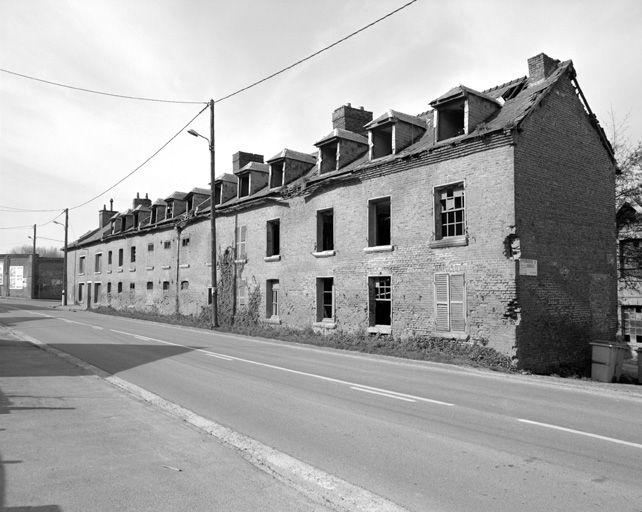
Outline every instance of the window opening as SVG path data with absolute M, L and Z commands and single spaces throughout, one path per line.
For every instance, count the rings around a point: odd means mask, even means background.
M 280 160 L 282 161 L 271 163 L 270 166 L 270 188 L 274 188 L 282 186 L 284 181 L 284 160 Z
M 189 246 L 190 242 L 190 238 L 188 237 L 182 239 L 182 246 L 185 247 Z
M 334 250 L 333 221 L 333 209 L 321 211 L 317 212 L 317 251 L 327 251 Z
M 322 146 L 320 149 L 321 151 L 321 159 L 320 174 L 327 173 L 331 172 L 337 169 L 337 164 L 338 142 L 333 142 Z
M 332 320 L 334 319 L 334 278 L 317 278 L 317 321 Z
M 239 197 L 244 197 L 249 195 L 249 182 L 250 178 L 249 175 L 247 175 L 239 177 Z
M 153 281 L 148 281 L 146 284 L 146 289 L 149 291 L 153 290 Z
M 99 253 L 95 255 L 95 272 L 101 272 L 102 270 L 102 255 L 103 254 Z
M 370 322 L 370 326 L 383 325 L 391 326 L 391 321 L 392 306 L 391 302 L 392 298 L 391 281 L 391 276 L 378 276 L 369 278 L 370 305 L 369 310 Z
M 465 98 L 450 104 L 439 107 L 438 114 L 438 136 L 437 140 L 439 141 L 465 134 Z
M 642 343 L 642 306 L 622 306 L 622 331 L 625 342 L 631 342 Z
M 620 276 L 625 277 L 642 278 L 642 239 L 627 239 L 620 241 Z
M 122 293 L 123 289 L 123 284 L 122 282 L 118 282 L 117 288 L 117 292 L 120 293 Z
M 111 266 L 112 264 L 112 251 L 108 251 L 108 265 Z
M 169 291 L 170 284 L 169 281 L 163 281 L 162 286 L 163 291 Z
M 136 260 L 136 247 L 131 247 L 130 250 L 130 260 L 133 264 Z
M 278 219 L 267 221 L 267 247 L 266 254 L 268 257 L 278 255 L 280 254 L 280 220 Z
M 81 256 L 79 259 L 79 274 L 84 274 L 85 272 L 85 256 Z
M 393 153 L 393 123 L 371 129 L 372 153 L 371 159 L 376 159 Z
M 164 249 L 170 249 L 171 247 L 171 241 L 164 241 L 163 244 Z
M 148 252 L 150 252 L 154 251 L 154 244 L 152 243 L 148 243 L 147 248 Z
M 246 226 L 239 226 L 236 230 L 236 260 L 242 260 L 247 258 L 246 251 L 246 242 L 247 230 Z
M 94 294 L 93 301 L 94 303 L 98 303 L 101 289 L 101 283 L 94 283 Z
M 464 191 L 463 183 L 442 188 L 436 190 L 436 209 L 437 211 L 435 216 L 437 224 L 436 229 L 436 238 L 440 239 L 453 236 L 461 236 L 465 234 L 465 214 Z
M 266 318 L 279 317 L 279 280 L 268 280 L 266 283 Z
M 130 291 L 136 290 L 135 289 L 135 283 L 133 282 L 132 281 L 129 285 L 129 287 Z
M 185 280 L 183 281 L 181 281 L 180 288 L 182 290 L 187 290 L 189 287 L 189 281 Z
M 390 197 L 372 200 L 369 203 L 369 234 L 368 238 L 369 246 L 379 246 L 390 245 L 391 241 L 391 206 Z
M 78 286 L 78 302 L 82 302 L 83 298 L 83 294 L 84 284 L 82 283 L 81 282 Z
M 118 252 L 118 266 L 121 267 L 123 266 L 124 256 L 124 251 L 121 247 Z

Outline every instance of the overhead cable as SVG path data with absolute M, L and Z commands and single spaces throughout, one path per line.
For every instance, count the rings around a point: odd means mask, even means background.
M 303 63 L 345 41 L 400 11 L 406 8 L 418 0 L 411 0 L 411 1 L 366 25 L 329 45 L 313 53 L 308 56 L 297 61 L 292 64 L 281 69 L 251 84 L 224 96 L 214 100 L 216 104 L 237 95 L 273 78 Z
M 178 104 L 206 104 L 206 101 L 187 101 L 155 98 L 134 96 L 113 93 L 75 86 L 44 79 L 20 73 L 6 69 L 0 68 L 2 72 L 35 81 L 69 89 L 81 91 L 94 94 L 132 100 Z

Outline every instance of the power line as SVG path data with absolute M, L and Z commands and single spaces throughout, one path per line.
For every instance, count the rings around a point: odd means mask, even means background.
M 223 101 L 250 89 L 279 75 L 328 50 L 378 23 L 400 11 L 406 8 L 418 0 L 411 0 L 411 1 L 366 25 L 329 45 L 313 53 L 308 56 L 297 61 L 292 64 L 281 69 L 251 84 L 218 99 L 214 100 L 215 104 Z
M 0 67 L 0 71 L 9 74 L 27 79 L 56 86 L 79 91 L 106 96 L 114 97 L 124 99 L 175 104 L 205 104 L 208 102 L 200 101 L 187 101 L 164 99 L 145 97 L 132 96 L 95 90 L 87 88 L 75 86 L 44 79 L 20 73 L 6 69 Z
M 100 193 L 84 202 L 68 208 L 73 211 L 86 205 L 105 194 L 114 188 L 139 170 L 157 155 L 177 137 L 198 117 L 208 108 L 208 104 L 203 108 L 184 125 L 169 139 L 139 165 L 115 183 Z M 59 211 L 61 208 L 53 209 L 22 209 L 9 206 L 2 206 L 0 207 L 5 208 L 12 212 L 48 212 Z M 11 228 L 1 228 L 4 229 L 13 229 Z
M 14 226 L 4 227 L 0 227 L 0 229 L 4 230 L 13 229 L 20 229 L 33 228 L 33 224 L 29 224 L 31 225 Z M 42 227 L 47 225 L 53 222 L 58 218 L 64 213 L 64 210 L 63 210 L 50 220 L 46 222 L 39 224 L 35 225 L 38 227 Z M 59 211 L 57 210 L 51 210 L 54 211 Z

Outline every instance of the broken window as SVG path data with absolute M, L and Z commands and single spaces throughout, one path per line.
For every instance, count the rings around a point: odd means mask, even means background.
M 325 321 L 331 321 L 334 319 L 334 289 L 333 278 L 317 278 L 317 322 Z
M 463 183 L 446 186 L 435 190 L 435 238 L 440 239 L 448 237 L 465 235 L 465 216 L 464 193 Z
M 316 251 L 329 251 L 334 250 L 333 221 L 333 209 L 317 211 L 317 238 Z
M 437 140 L 439 141 L 465 134 L 465 99 L 463 98 L 459 100 L 439 107 L 437 113 L 438 119 L 437 123 L 438 133 Z
M 642 278 L 642 239 L 627 239 L 620 241 L 620 276 L 623 277 Z
M 185 247 L 189 246 L 190 242 L 190 238 L 188 237 L 184 238 L 183 238 L 181 242 L 182 242 L 182 246 Z
M 173 202 L 171 202 L 167 204 L 166 211 L 166 218 L 168 218 L 168 219 L 173 217 Z
M 124 251 L 121 247 L 118 252 L 118 266 L 121 267 L 123 266 L 124 255 Z
M 464 274 L 450 273 L 434 273 L 434 280 L 435 325 L 436 331 L 456 331 L 461 332 L 465 331 L 466 325 L 465 298 L 465 283 Z
M 280 219 L 275 219 L 267 222 L 267 244 L 266 257 L 275 256 L 280 254 Z
M 271 163 L 270 166 L 270 188 L 274 188 L 282 186 L 284 181 L 284 166 L 285 160 L 280 161 Z
M 246 251 L 246 241 L 247 231 L 246 226 L 240 226 L 236 228 L 236 260 L 244 260 L 247 258 Z
M 323 145 L 320 149 L 321 153 L 320 170 L 320 174 L 331 172 L 337 169 L 338 153 L 338 141 L 337 141 Z
M 96 273 L 100 273 L 102 270 L 102 253 L 97 253 L 95 256 L 95 271 Z
M 369 200 L 368 244 L 370 247 L 379 246 L 391 245 L 391 202 L 389 197 Z
M 171 241 L 164 241 L 163 244 L 164 249 L 170 249 L 171 247 Z
M 239 176 L 238 180 L 239 180 L 238 184 L 239 188 L 239 197 L 244 197 L 249 195 L 249 189 L 250 191 L 249 182 L 250 178 L 249 174 L 247 174 L 243 176 Z
M 279 317 L 279 280 L 268 280 L 266 283 L 266 318 Z
M 391 276 L 377 276 L 369 278 L 369 326 L 391 326 Z
M 136 247 L 134 246 L 130 248 L 130 262 L 134 263 L 136 260 Z
M 162 288 L 164 292 L 169 291 L 170 284 L 169 281 L 163 281 L 162 286 Z
M 393 142 L 394 124 L 390 123 L 370 129 L 371 145 L 371 159 L 376 159 L 393 153 Z
M 622 332 L 625 342 L 631 342 L 642 343 L 642 306 L 622 306 Z
M 134 291 L 135 289 L 135 283 L 133 282 L 132 281 L 129 285 L 129 287 L 130 291 Z
M 81 256 L 79 259 L 78 271 L 80 275 L 85 273 L 85 262 L 86 258 L 85 256 Z

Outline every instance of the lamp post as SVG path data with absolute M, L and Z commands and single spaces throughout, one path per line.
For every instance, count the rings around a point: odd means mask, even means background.
M 67 295 L 67 275 L 68 253 L 67 249 L 68 241 L 68 210 L 66 207 L 65 212 L 65 222 L 64 227 L 65 229 L 64 244 L 63 283 L 63 306 L 67 306 L 68 302 Z M 62 226 L 61 223 L 54 220 L 54 223 Z
M 208 142 L 211 160 L 210 165 L 210 214 L 211 236 L 211 274 L 212 296 L 211 323 L 212 328 L 218 327 L 217 290 L 217 281 L 216 232 L 215 199 L 215 135 L 214 122 L 215 118 L 214 107 L 214 99 L 209 100 L 210 114 L 210 139 L 191 129 L 187 131 L 190 135 L 203 138 Z

